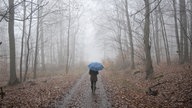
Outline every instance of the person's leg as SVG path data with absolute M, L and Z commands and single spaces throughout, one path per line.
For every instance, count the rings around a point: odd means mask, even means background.
M 96 86 L 96 81 L 94 81 L 93 84 L 93 91 L 95 94 Z
M 93 93 L 93 81 L 91 81 L 91 87 Z

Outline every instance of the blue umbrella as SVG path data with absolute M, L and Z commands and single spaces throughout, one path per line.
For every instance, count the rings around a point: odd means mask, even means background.
M 89 69 L 95 71 L 99 71 L 103 69 L 104 67 L 101 63 L 95 62 L 93 62 L 88 65 Z

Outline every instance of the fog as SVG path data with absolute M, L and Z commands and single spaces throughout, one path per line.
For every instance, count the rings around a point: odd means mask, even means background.
M 66 65 L 66 63 L 71 65 L 78 62 L 83 61 L 89 62 L 93 61 L 97 61 L 101 62 L 107 59 L 115 60 L 116 59 L 123 64 L 130 64 L 131 52 L 133 52 L 137 62 L 141 62 L 145 59 L 143 38 L 144 36 L 143 32 L 144 26 L 144 2 L 141 0 L 129 0 L 128 5 L 128 12 L 130 15 L 130 23 L 132 35 L 132 39 L 129 39 L 129 32 L 127 26 L 126 12 L 124 8 L 124 1 L 104 0 L 83 0 L 79 1 L 75 0 L 64 1 L 60 0 L 56 1 L 52 0 L 44 0 L 40 3 L 41 0 L 33 0 L 34 4 L 32 6 L 32 12 L 30 12 L 30 2 L 26 2 L 26 19 L 23 19 L 23 11 L 24 7 L 22 5 L 18 5 L 15 10 L 15 21 L 14 28 L 16 53 L 17 63 L 19 64 L 21 53 L 22 36 L 24 31 L 23 26 L 23 21 L 25 21 L 25 40 L 26 42 L 27 34 L 29 39 L 28 46 L 30 60 L 29 64 L 33 64 L 34 56 L 37 54 L 38 64 L 59 64 Z M 160 21 L 155 20 L 155 11 L 153 11 L 151 16 L 153 20 L 153 24 L 155 27 L 155 21 L 158 24 L 156 29 L 151 24 L 150 36 L 151 54 L 153 62 L 156 62 L 158 58 L 162 58 L 164 62 L 168 58 L 175 59 L 178 54 L 176 53 L 177 47 L 176 36 L 172 36 L 174 33 L 174 22 L 172 13 L 168 11 L 166 14 L 170 15 L 162 15 L 164 21 L 168 25 L 159 25 Z M 8 17 L 4 17 L 1 17 L 1 30 L 2 34 L 1 39 L 3 41 L 1 54 L 8 56 L 8 42 L 7 24 Z M 173 9 L 167 5 L 172 3 L 169 1 L 165 1 L 160 4 L 166 7 L 161 9 L 164 11 Z M 6 11 L 8 3 L 3 0 L 1 0 L 2 15 Z M 155 0 L 153 4 L 151 7 L 155 9 Z M 27 44 L 24 41 L 24 46 L 26 51 Z M 19 0 L 14 3 L 23 4 Z M 35 4 L 39 3 L 41 9 L 38 10 L 39 6 Z M 155 33 L 161 36 L 154 37 Z M 35 43 L 38 35 L 39 41 Z M 30 16 L 32 24 L 30 26 Z M 133 45 L 134 51 L 131 50 Z M 37 22 L 39 17 L 39 25 Z M 158 32 L 154 31 L 158 28 Z M 34 52 L 38 49 L 37 53 Z M 18 64 L 17 68 L 19 68 Z
M 102 7 L 101 6 L 101 1 L 89 0 L 88 2 L 87 0 L 83 2 L 84 11 L 82 16 L 80 20 L 80 22 L 83 28 L 83 33 L 81 37 L 84 39 L 84 47 L 85 55 L 84 53 L 85 59 L 85 61 L 92 62 L 92 61 L 96 61 L 101 62 L 104 56 L 104 49 L 100 46 L 103 44 L 102 40 L 99 39 L 97 33 L 98 32 L 97 29 L 98 26 L 95 23 L 95 21 L 100 20 L 96 18 L 99 17 L 99 11 L 100 11 Z
M 192 17 L 192 0 L 0 0 L 0 108 L 83 108 L 142 108 L 152 108 L 166 107 L 175 108 L 192 108 Z

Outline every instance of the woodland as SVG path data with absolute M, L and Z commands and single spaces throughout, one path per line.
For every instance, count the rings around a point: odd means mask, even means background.
M 56 107 L 83 108 L 103 108 L 107 107 L 116 108 L 157 108 L 161 107 L 176 108 L 188 108 L 192 107 L 192 0 L 0 0 L 0 97 L 0 108 L 52 108 Z M 98 73 L 99 78 L 95 95 L 91 94 L 88 70 L 88 64 L 93 61 L 88 58 L 98 56 L 101 58 L 94 58 L 104 65 L 104 69 Z M 87 100 L 93 100 L 88 102 Z

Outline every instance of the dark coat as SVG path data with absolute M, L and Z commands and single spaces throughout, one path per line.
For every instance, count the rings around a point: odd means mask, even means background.
M 98 71 L 89 70 L 90 78 L 91 81 L 97 81 L 97 79 Z

